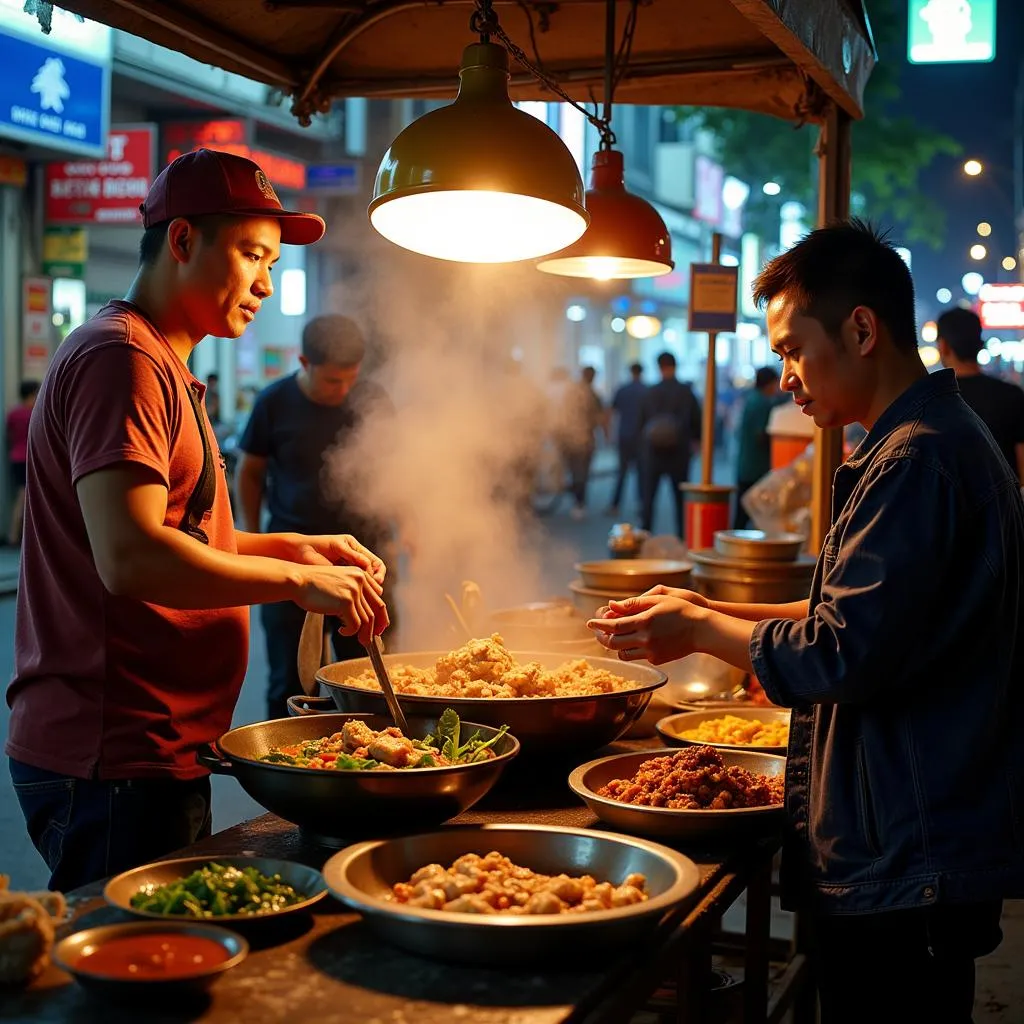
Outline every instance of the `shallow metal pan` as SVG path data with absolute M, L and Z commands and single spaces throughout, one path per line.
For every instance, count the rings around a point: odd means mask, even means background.
M 415 696 L 398 693 L 399 702 L 408 715 L 438 716 L 445 707 L 451 707 L 464 719 L 497 727 L 505 724 L 520 743 L 523 756 L 575 754 L 593 751 L 621 737 L 645 711 L 653 692 L 666 683 L 666 674 L 653 666 L 625 663 L 613 658 L 586 657 L 591 666 L 607 670 L 633 684 L 626 690 L 587 696 L 500 698 L 464 698 Z M 342 711 L 385 713 L 383 693 L 346 682 L 371 667 L 368 658 L 333 663 L 318 670 L 316 678 Z M 383 657 L 390 670 L 397 664 L 429 669 L 447 651 L 394 653 Z M 556 668 L 571 660 L 561 653 L 510 651 L 518 663 L 538 662 L 546 669 Z
M 770 724 L 779 723 L 789 723 L 791 715 L 789 709 L 757 707 L 738 707 L 724 710 L 688 711 L 663 717 L 656 724 L 657 733 L 671 746 L 708 745 L 721 750 L 732 750 L 779 754 L 786 754 L 787 745 L 765 745 L 716 742 L 686 738 L 680 733 L 697 728 L 703 724 L 730 715 L 737 718 Z
M 597 791 L 613 779 L 630 779 L 644 762 L 657 757 L 674 755 L 679 752 L 678 746 L 610 756 L 591 761 L 576 768 L 569 776 L 569 786 L 603 822 L 630 834 L 710 841 L 714 841 L 778 827 L 784 813 L 782 805 L 748 808 L 713 810 L 690 810 L 636 806 L 598 795 Z M 786 758 L 778 755 L 732 750 L 720 750 L 725 765 L 736 765 L 760 774 L 778 776 L 784 774 Z
M 575 563 L 574 568 L 579 574 L 583 585 L 588 588 L 641 593 L 659 584 L 684 588 L 689 585 L 693 565 L 688 561 L 664 559 L 609 559 Z
M 791 561 L 797 559 L 806 542 L 801 535 L 793 533 L 782 533 L 772 534 L 757 530 L 721 530 L 714 533 L 713 542 L 715 550 L 728 558 L 763 561 Z
M 357 719 L 378 730 L 394 724 L 387 714 L 347 713 L 288 718 L 243 726 L 224 734 L 212 749 L 199 755 L 199 761 L 215 773 L 233 775 L 252 798 L 280 817 L 306 830 L 312 839 L 335 847 L 351 840 L 434 827 L 469 808 L 494 786 L 510 761 L 519 753 L 519 742 L 509 733 L 496 743 L 494 759 L 455 766 L 391 771 L 321 770 L 263 762 L 258 759 L 273 747 L 331 735 L 340 730 L 346 721 Z M 432 717 L 408 716 L 411 738 L 421 738 L 435 730 L 443 704 Z M 478 731 L 484 739 L 492 737 L 497 727 L 479 724 L 460 714 L 465 732 Z
M 331 857 L 324 866 L 324 879 L 333 895 L 362 914 L 368 926 L 387 941 L 416 954 L 447 961 L 499 967 L 543 962 L 551 969 L 573 957 L 614 954 L 653 931 L 664 916 L 694 895 L 700 882 L 699 868 L 687 857 L 659 844 L 595 830 L 527 825 L 486 825 L 474 827 L 450 827 L 438 832 L 352 846 Z M 548 874 L 592 875 L 596 880 L 620 883 L 632 871 L 645 874 L 650 900 L 610 911 L 538 916 L 472 915 L 409 907 L 386 899 L 393 884 L 406 880 L 418 869 L 433 862 L 447 866 L 466 853 L 486 854 L 495 849 L 519 865 Z

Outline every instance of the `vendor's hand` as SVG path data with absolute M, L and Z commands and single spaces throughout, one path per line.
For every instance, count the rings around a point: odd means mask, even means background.
M 358 635 L 359 641 L 365 645 L 386 629 L 390 621 L 382 594 L 382 584 L 371 574 L 356 566 L 340 566 L 328 564 L 317 564 L 304 566 L 300 571 L 295 603 L 307 611 L 334 616 L 341 620 L 340 632 L 346 636 Z
M 302 564 L 315 565 L 347 565 L 356 567 L 369 573 L 377 583 L 382 584 L 386 574 L 386 566 L 382 559 L 356 540 L 353 536 L 345 534 L 332 535 L 301 536 L 293 560 Z
M 708 614 L 707 608 L 688 599 L 665 594 L 648 593 L 622 601 L 612 601 L 607 608 L 599 610 L 599 616 L 588 621 L 587 626 L 594 631 L 597 641 L 624 661 L 646 660 L 656 666 L 696 652 L 696 627 Z

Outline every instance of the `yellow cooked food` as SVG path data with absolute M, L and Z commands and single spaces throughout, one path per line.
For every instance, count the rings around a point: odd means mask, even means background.
M 755 746 L 784 746 L 788 745 L 789 727 L 788 718 L 782 721 L 766 722 L 746 719 L 728 714 L 722 717 L 705 721 L 695 728 L 681 731 L 677 733 L 682 738 L 703 743 L 712 743 Z
M 473 853 L 464 854 L 448 867 L 434 863 L 418 869 L 407 882 L 397 883 L 392 888 L 391 900 L 411 906 L 467 914 L 540 915 L 605 911 L 646 901 L 649 897 L 644 874 L 630 873 L 619 886 L 609 882 L 598 882 L 590 875 L 573 877 L 563 874 L 549 876 L 516 864 L 496 850 L 483 856 Z
M 463 646 L 440 657 L 432 668 L 423 669 L 401 664 L 389 666 L 389 674 L 396 691 L 407 695 L 464 698 L 506 698 L 584 696 L 631 689 L 638 684 L 603 669 L 593 667 L 584 659 L 570 660 L 554 669 L 544 669 L 538 662 L 518 663 L 507 649 L 500 634 L 496 633 L 487 638 L 473 639 Z M 349 684 L 368 689 L 380 689 L 372 669 L 367 670 L 347 680 Z

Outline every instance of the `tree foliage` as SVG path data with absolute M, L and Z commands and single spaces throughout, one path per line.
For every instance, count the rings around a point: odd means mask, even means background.
M 879 58 L 865 89 L 865 117 L 853 124 L 853 163 L 852 170 L 853 212 L 896 229 L 906 244 L 923 243 L 940 249 L 945 239 L 945 212 L 938 203 L 920 191 L 919 176 L 939 154 L 959 155 L 961 148 L 954 139 L 920 125 L 897 111 L 901 97 L 899 70 L 904 58 L 899 19 L 905 16 L 905 3 L 888 0 L 868 0 L 867 5 Z M 676 117 L 693 118 L 716 136 L 718 156 L 728 171 L 752 185 L 745 217 L 749 227 L 771 237 L 777 229 L 779 203 L 791 198 L 814 210 L 817 192 L 816 125 L 795 126 L 766 115 L 724 108 L 679 108 Z M 760 185 L 769 178 L 782 186 L 780 197 L 770 198 L 762 194 Z

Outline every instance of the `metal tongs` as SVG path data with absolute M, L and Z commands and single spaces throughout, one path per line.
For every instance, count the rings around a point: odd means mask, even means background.
M 409 736 L 408 726 L 383 660 L 383 654 L 380 637 L 375 635 L 371 642 L 363 645 L 367 651 L 378 682 L 384 694 L 387 705 L 393 719 L 403 735 Z

